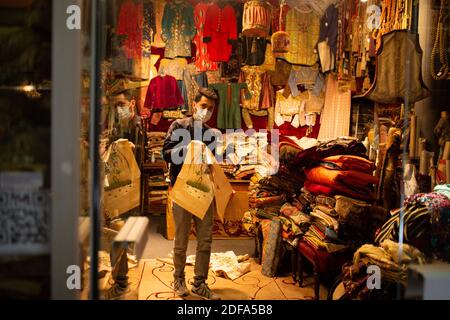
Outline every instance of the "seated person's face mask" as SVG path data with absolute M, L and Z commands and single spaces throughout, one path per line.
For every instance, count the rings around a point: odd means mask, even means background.
M 120 122 L 122 123 L 131 119 L 132 114 L 129 105 L 125 105 L 127 106 L 118 106 L 117 109 L 117 114 Z
M 211 120 L 213 112 L 207 109 L 197 108 L 196 111 L 193 116 L 194 120 L 203 122 L 204 123 L 205 123 Z

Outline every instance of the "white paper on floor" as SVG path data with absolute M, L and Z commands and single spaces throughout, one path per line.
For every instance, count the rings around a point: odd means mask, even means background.
M 244 261 L 248 261 L 249 257 L 248 255 L 241 256 L 237 256 L 233 251 L 229 251 L 224 253 L 211 253 L 210 266 L 211 270 L 215 273 L 216 276 L 223 277 L 231 280 L 235 280 L 239 278 L 250 271 L 251 264 Z M 195 265 L 195 255 L 187 256 L 186 265 Z

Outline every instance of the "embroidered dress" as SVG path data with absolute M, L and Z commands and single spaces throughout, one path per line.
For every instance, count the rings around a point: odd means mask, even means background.
M 166 43 L 165 54 L 165 58 L 186 57 L 191 57 L 192 51 L 191 43 L 196 33 L 194 18 L 194 10 L 191 4 L 181 1 L 172 1 L 174 2 L 167 3 L 165 7 L 162 23 L 162 40 Z

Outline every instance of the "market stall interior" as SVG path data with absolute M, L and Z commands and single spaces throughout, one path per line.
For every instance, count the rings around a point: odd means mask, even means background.
M 186 203 L 192 188 L 206 195 L 198 201 L 198 208 L 215 197 L 216 205 L 209 285 L 225 299 L 399 299 L 407 292 L 408 265 L 450 261 L 450 211 L 449 158 L 450 132 L 448 79 L 449 30 L 447 21 L 450 1 L 430 1 L 430 6 L 424 7 L 411 0 L 368 1 L 232 0 L 199 1 L 175 0 L 112 0 L 107 2 L 107 34 L 103 39 L 102 85 L 105 103 L 102 107 L 102 250 L 99 254 L 103 297 L 113 299 L 177 299 L 172 286 L 172 242 L 174 235 L 173 206 Z M 193 103 L 199 88 L 213 88 L 221 99 L 207 125 L 220 130 L 226 157 L 214 165 L 227 176 L 223 183 L 235 191 L 228 200 L 208 188 L 200 188 L 201 181 L 186 182 L 183 195 L 170 186 L 170 164 L 164 160 L 163 151 L 169 128 L 174 121 L 192 116 Z M 382 276 L 381 290 L 371 290 L 366 286 L 373 266 L 378 266 Z M 193 226 L 188 254 L 195 254 L 196 230 Z M 217 178 L 203 171 L 199 178 L 211 183 Z M 437 17 L 422 25 L 421 15 Z M 192 277 L 194 268 L 187 266 L 187 276 Z M 423 46 L 423 38 L 435 46 Z M 188 265 L 194 262 L 194 256 L 189 256 Z
M 95 24 L 83 19 L 83 67 L 80 152 L 81 156 L 82 218 L 89 218 L 93 205 L 91 185 L 92 167 L 99 178 L 100 244 L 97 254 L 81 249 L 85 269 L 92 267 L 91 258 L 98 258 L 99 289 L 102 299 L 179 300 L 174 287 L 174 207 L 182 207 L 201 219 L 210 205 L 215 209 L 212 230 L 212 247 L 208 283 L 213 291 L 228 300 L 402 299 L 408 296 L 410 266 L 450 263 L 450 101 L 448 57 L 450 49 L 450 0 L 333 0 L 107 0 L 102 8 L 103 33 L 94 49 L 90 40 Z M 165 157 L 170 129 L 193 118 L 200 88 L 211 88 L 219 98 L 207 125 L 219 133 L 221 157 L 201 151 L 209 166 L 184 160 L 176 184 L 173 176 L 174 164 Z M 95 83 L 89 57 L 101 51 L 100 98 L 99 141 L 100 163 L 92 165 L 92 87 Z M 189 237 L 186 280 L 193 281 L 198 229 L 193 222 Z M 0 43 L 14 45 L 15 30 L 5 27 Z M 88 17 L 94 1 L 81 1 L 83 13 Z M 81 297 L 88 298 L 91 284 L 86 276 Z M 0 73 L 0 85 L 8 83 L 7 72 Z M 90 227 L 81 219 L 80 230 Z M 379 272 L 382 282 L 372 282 Z

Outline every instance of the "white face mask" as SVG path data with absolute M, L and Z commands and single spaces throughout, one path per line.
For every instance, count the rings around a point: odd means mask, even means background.
M 132 114 L 131 113 L 129 106 L 125 106 L 127 107 L 117 107 L 117 111 L 119 120 L 122 122 L 130 119 Z
M 197 108 L 197 109 L 194 115 L 193 116 L 194 120 L 203 122 L 204 123 L 205 123 L 211 120 L 213 113 L 207 109 Z

